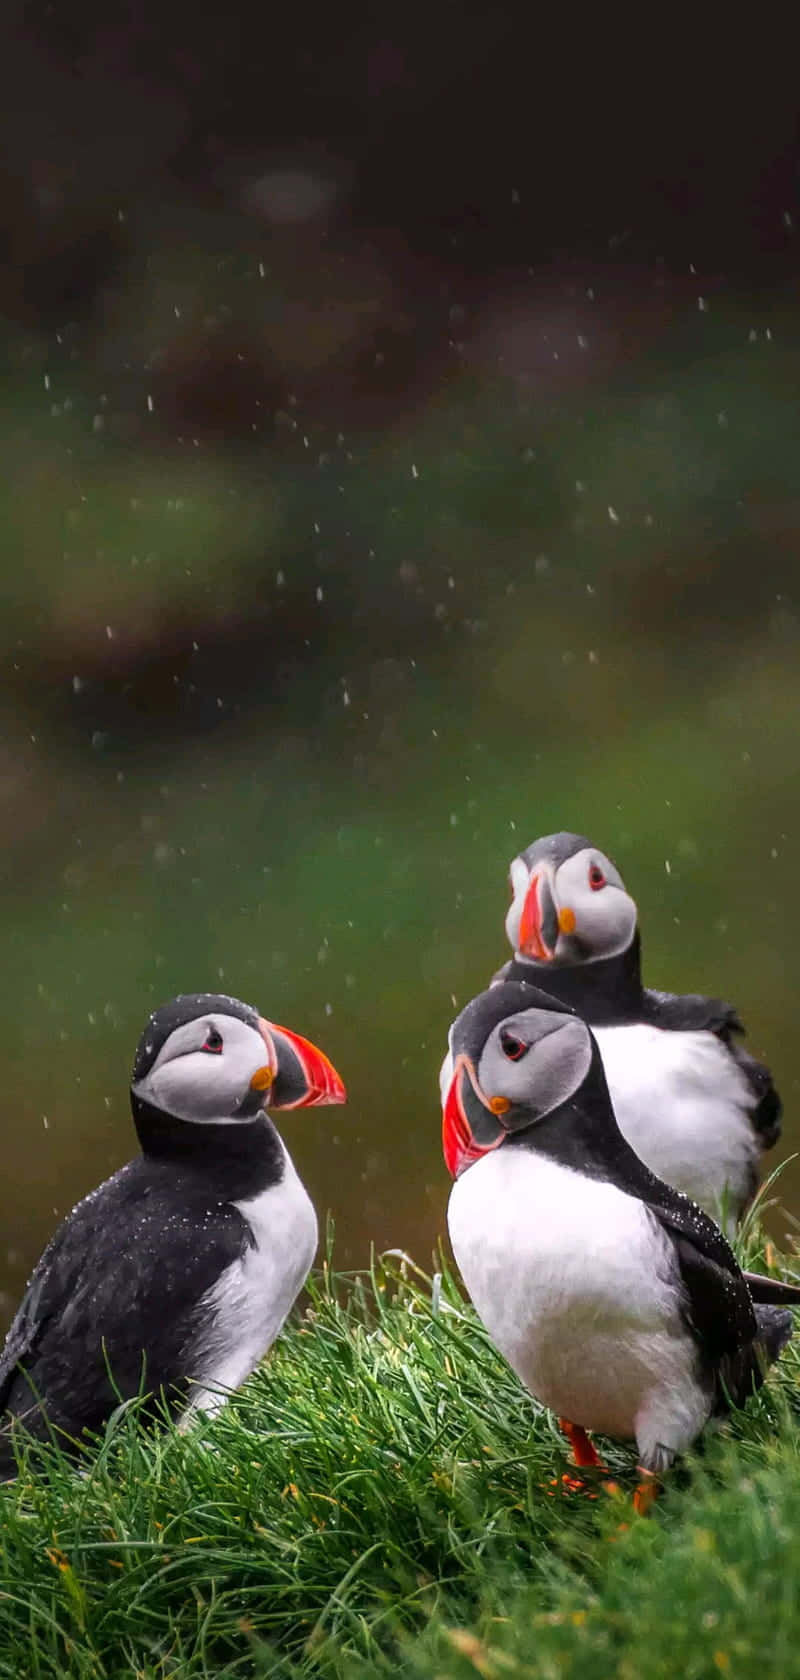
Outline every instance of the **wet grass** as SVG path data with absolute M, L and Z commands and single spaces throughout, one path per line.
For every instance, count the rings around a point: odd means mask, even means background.
M 791 1347 L 766 1391 L 677 1473 L 649 1519 L 633 1514 L 634 1454 L 610 1445 L 606 1458 L 621 1491 L 570 1491 L 565 1446 L 549 1413 L 532 1405 L 495 1351 L 447 1271 L 430 1279 L 397 1255 L 361 1275 L 335 1276 L 328 1264 L 314 1281 L 308 1308 L 246 1387 L 213 1423 L 191 1433 L 147 1430 L 133 1408 L 121 1409 L 80 1473 L 53 1447 L 24 1455 L 19 1480 L 0 1491 L 0 1675 L 93 1677 L 348 1676 L 556 1676 L 769 1675 L 800 1673 L 800 1614 L 793 1585 L 800 1568 L 800 1466 L 793 1402 L 798 1386 L 800 1352 Z M 753 1226 L 743 1240 L 748 1263 L 759 1259 L 760 1236 Z

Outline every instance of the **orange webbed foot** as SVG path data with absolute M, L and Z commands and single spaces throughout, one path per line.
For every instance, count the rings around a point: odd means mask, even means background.
M 639 1483 L 633 1494 L 633 1505 L 638 1514 L 643 1516 L 648 1514 L 660 1490 L 660 1485 L 654 1473 L 639 1465 L 637 1469 Z
M 591 1440 L 582 1426 L 576 1425 L 564 1418 L 559 1418 L 559 1427 L 569 1442 L 572 1452 L 575 1465 L 580 1468 L 588 1468 L 605 1469 Z

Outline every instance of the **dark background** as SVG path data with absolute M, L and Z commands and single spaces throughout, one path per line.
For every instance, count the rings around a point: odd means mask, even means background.
M 147 1 L 116 8 L 7 4 L 0 62 L 3 625 L 2 813 L 5 1126 L 0 1284 L 8 1312 L 56 1217 L 132 1151 L 126 1079 L 147 1010 L 176 991 L 223 986 L 324 1044 L 349 1084 L 349 1107 L 290 1120 L 284 1131 L 321 1211 L 335 1210 L 340 1263 L 363 1263 L 370 1246 L 407 1245 L 424 1263 L 445 1221 L 436 1075 L 449 1019 L 503 958 L 507 861 L 539 832 L 581 828 L 616 857 L 641 907 L 650 982 L 731 996 L 778 1076 L 787 1106 L 785 1155 L 797 1141 L 797 589 L 800 483 L 796 40 L 760 14 L 743 28 L 653 14 L 637 27 L 579 11 L 541 14 L 522 7 L 212 8 Z M 788 1210 L 800 1203 L 800 1176 L 789 1167 L 780 1188 Z

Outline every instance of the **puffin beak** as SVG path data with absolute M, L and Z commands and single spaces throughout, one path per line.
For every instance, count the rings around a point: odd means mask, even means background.
M 519 949 L 521 954 L 538 961 L 549 961 L 553 959 L 561 925 L 548 876 L 540 871 L 531 877 L 523 905 L 519 931 Z
M 470 1057 L 462 1053 L 456 1058 L 450 1083 L 443 1105 L 442 1143 L 445 1162 L 452 1176 L 456 1178 L 470 1165 L 501 1144 L 507 1135 L 498 1117 L 503 1099 L 495 1099 L 497 1107 L 492 1107 L 479 1086 L 474 1065 Z M 481 1137 L 476 1136 L 474 1125 Z
M 346 1089 L 338 1073 L 326 1055 L 311 1042 L 290 1030 L 259 1018 L 259 1028 L 268 1051 L 269 1069 L 260 1069 L 253 1079 L 257 1081 L 271 1069 L 272 1080 L 254 1088 L 271 1089 L 267 1107 L 279 1109 L 289 1109 L 342 1103 L 346 1101 Z

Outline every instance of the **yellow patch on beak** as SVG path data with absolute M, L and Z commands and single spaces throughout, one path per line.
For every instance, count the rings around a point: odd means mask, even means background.
M 575 931 L 576 923 L 576 917 L 574 911 L 570 908 L 565 907 L 559 910 L 557 919 L 560 932 L 569 935 Z
M 250 1089 L 256 1091 L 264 1091 L 270 1088 L 274 1080 L 274 1073 L 271 1067 L 265 1065 L 258 1069 L 251 1078 L 250 1085 Z
M 507 1112 L 512 1105 L 510 1100 L 502 1096 L 496 1096 L 489 1099 L 488 1105 L 492 1112 L 498 1116 Z

